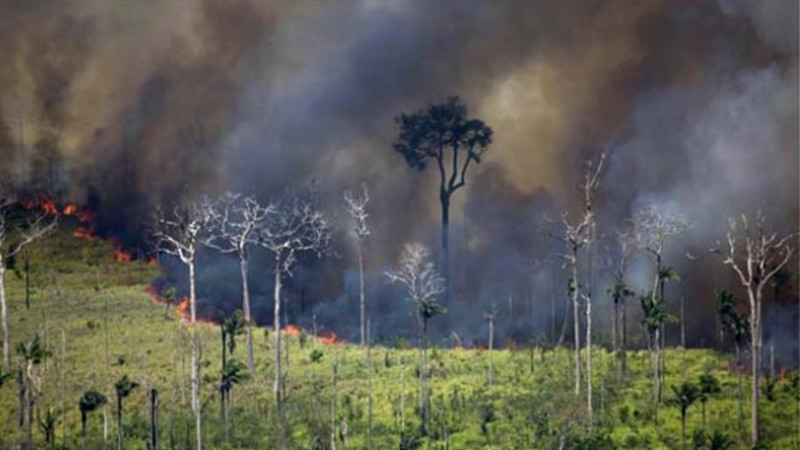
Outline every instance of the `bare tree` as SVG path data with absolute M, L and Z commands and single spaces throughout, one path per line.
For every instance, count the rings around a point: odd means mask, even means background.
M 249 257 L 248 252 L 249 246 L 257 243 L 257 231 L 269 214 L 275 210 L 272 204 L 262 205 L 254 198 L 249 196 L 244 197 L 239 194 L 226 193 L 210 205 L 209 212 L 212 218 L 212 229 L 204 243 L 224 253 L 234 253 L 239 257 L 242 286 L 242 309 L 246 326 L 246 336 L 248 369 L 250 373 L 254 373 L 254 362 L 252 328 L 253 321 L 251 313 L 248 276 Z
M 366 210 L 367 205 L 369 201 L 369 195 L 367 186 L 363 183 L 361 195 L 355 196 L 349 191 L 344 192 L 344 198 L 349 212 L 353 220 L 353 230 L 357 238 L 358 268 L 359 266 L 359 296 L 360 318 L 360 342 L 363 347 L 365 344 L 365 334 L 366 312 L 364 281 L 364 250 L 366 238 L 371 235 L 366 222 L 369 215 Z
M 393 148 L 403 156 L 410 167 L 423 170 L 430 159 L 436 161 L 439 177 L 439 197 L 442 213 L 442 265 L 446 283 L 450 285 L 449 258 L 449 213 L 452 195 L 465 185 L 467 172 L 472 162 L 479 164 L 483 155 L 487 151 L 492 140 L 493 130 L 480 120 L 468 117 L 467 108 L 459 97 L 452 97 L 442 104 L 434 104 L 410 114 L 402 114 L 395 119 L 399 134 Z M 450 295 L 448 288 L 445 294 Z
M 192 409 L 195 415 L 197 450 L 202 450 L 202 417 L 200 395 L 199 353 L 199 340 L 196 327 L 196 271 L 197 253 L 206 233 L 212 224 L 212 219 L 207 199 L 199 202 L 191 202 L 174 207 L 168 214 L 163 211 L 158 211 L 157 226 L 154 234 L 161 251 L 178 257 L 181 262 L 187 266 L 189 272 L 191 348 L 191 401 Z
M 27 246 L 45 235 L 54 229 L 57 223 L 57 216 L 43 210 L 19 211 L 16 200 L 10 197 L 0 197 L 0 306 L 2 310 L 3 345 L 3 356 L 4 368 L 7 372 L 10 368 L 10 344 L 7 297 L 5 285 L 5 273 L 7 262 L 11 260 Z
M 796 232 L 781 236 L 767 229 L 764 217 L 759 212 L 752 223 L 746 215 L 741 215 L 739 221 L 730 220 L 726 244 L 722 244 L 711 251 L 723 257 L 723 263 L 731 268 L 737 275 L 748 296 L 749 304 L 750 343 L 751 351 L 751 445 L 756 445 L 759 439 L 759 387 L 762 346 L 762 308 L 764 287 L 768 285 L 773 277 L 789 262 L 794 251 L 792 243 L 796 238 Z
M 593 201 L 593 197 L 599 185 L 599 178 L 605 162 L 605 154 L 602 152 L 596 167 L 589 161 L 585 172 L 582 186 L 585 210 L 584 215 L 589 227 L 588 234 L 588 279 L 587 288 L 583 293 L 586 305 L 586 342 L 587 364 L 587 405 L 590 427 L 593 420 L 593 398 L 592 341 L 592 304 L 594 268 L 594 242 L 596 238 L 596 222 Z
M 677 277 L 670 267 L 665 265 L 664 260 L 665 248 L 669 239 L 687 230 L 690 225 L 687 217 L 680 213 L 659 207 L 653 204 L 648 206 L 634 214 L 632 219 L 633 225 L 633 237 L 636 247 L 643 250 L 652 255 L 655 260 L 656 273 L 650 294 L 649 305 L 653 306 L 657 303 L 663 303 L 664 315 L 659 327 L 660 342 L 654 342 L 656 371 L 655 387 L 656 403 L 661 400 L 661 378 L 664 374 L 665 362 L 660 349 L 665 347 L 666 343 L 665 332 L 665 323 L 669 317 L 665 290 L 665 283 Z
M 573 309 L 575 377 L 575 396 L 579 395 L 581 387 L 580 322 L 581 299 L 586 304 L 586 340 L 587 362 L 587 405 L 590 421 L 592 416 L 592 362 L 591 355 L 592 335 L 592 295 L 593 259 L 592 246 L 595 239 L 596 229 L 595 215 L 593 209 L 593 197 L 598 187 L 600 174 L 603 168 L 606 156 L 602 153 L 596 167 L 589 161 L 581 186 L 584 204 L 584 211 L 579 220 L 575 222 L 570 222 L 566 213 L 562 214 L 563 235 L 558 238 L 567 246 L 567 251 L 563 256 L 565 263 L 571 270 L 571 277 L 569 283 L 569 292 L 572 299 Z M 583 287 L 579 280 L 578 270 L 580 253 L 584 247 L 588 247 L 588 267 L 587 282 Z
M 422 416 L 421 427 L 424 435 L 427 431 L 428 403 L 427 381 L 428 375 L 427 358 L 428 336 L 428 322 L 434 317 L 447 312 L 437 298 L 446 291 L 445 279 L 440 276 L 431 259 L 430 250 L 424 245 L 417 243 L 409 243 L 404 246 L 397 269 L 386 272 L 386 276 L 393 282 L 402 285 L 405 289 L 408 300 L 415 306 L 421 347 L 420 380 L 421 389 L 420 408 Z
M 282 380 L 281 363 L 281 292 L 283 279 L 292 275 L 292 269 L 299 255 L 308 253 L 322 256 L 328 252 L 331 234 L 329 221 L 325 214 L 314 207 L 310 202 L 303 200 L 295 195 L 288 195 L 273 206 L 273 211 L 265 217 L 257 231 L 258 244 L 273 254 L 274 262 L 273 270 L 274 282 L 274 313 L 273 317 L 274 333 L 274 368 L 273 393 L 279 410 L 282 402 L 281 393 Z

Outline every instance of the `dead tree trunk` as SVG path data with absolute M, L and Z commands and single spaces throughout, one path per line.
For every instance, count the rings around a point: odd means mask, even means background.
M 577 275 L 577 254 L 572 255 L 575 259 L 572 264 L 572 269 L 571 292 L 573 312 L 573 324 L 574 362 L 574 390 L 576 396 L 580 395 L 582 374 L 581 350 L 580 345 L 580 315 L 579 292 L 579 287 Z
M 246 325 L 246 340 L 248 364 L 249 373 L 254 373 L 255 368 L 253 347 L 252 324 L 253 326 L 250 304 L 248 272 L 248 258 L 245 250 L 240 251 L 240 265 L 243 293 L 243 312 Z
M 158 450 L 158 405 L 159 407 L 158 391 L 155 389 L 151 389 L 150 394 L 150 401 L 151 405 L 150 412 L 150 423 L 151 427 L 150 446 L 150 450 Z
M 196 278 L 195 261 L 193 257 L 189 264 L 190 288 L 191 339 L 192 341 L 191 356 L 191 380 L 192 408 L 195 416 L 196 450 L 202 450 L 202 417 L 200 395 L 199 351 L 199 339 L 196 324 Z
M 280 393 L 281 383 L 281 320 L 280 322 L 281 304 L 280 294 L 281 290 L 281 265 L 280 256 L 276 255 L 274 271 L 274 315 L 273 319 L 274 337 L 274 364 L 273 395 L 276 402 L 276 406 L 280 411 L 281 401 Z
M 0 306 L 2 310 L 3 356 L 4 368 L 7 372 L 10 368 L 10 345 L 9 330 L 8 315 L 7 296 L 5 286 L 5 262 L 2 254 L 0 254 Z
M 336 442 L 337 428 L 336 424 L 337 412 L 337 384 L 338 364 L 335 351 L 332 360 L 332 388 L 331 411 L 331 449 L 336 450 Z

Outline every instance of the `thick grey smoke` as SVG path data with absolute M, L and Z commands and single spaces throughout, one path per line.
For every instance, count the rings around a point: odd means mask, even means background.
M 683 279 L 669 290 L 673 303 L 682 295 L 688 302 L 692 343 L 709 342 L 714 289 L 737 288 L 716 261 L 689 262 L 684 254 L 715 244 L 731 214 L 762 210 L 779 229 L 798 228 L 797 2 L 789 1 L 709 0 L 705 1 L 471 2 L 456 1 L 238 2 L 207 0 L 196 2 L 41 1 L 0 3 L 0 49 L 11 63 L 0 67 L 0 151 L 2 176 L 24 190 L 36 190 L 95 207 L 102 230 L 133 246 L 141 242 L 152 206 L 166 200 L 231 189 L 272 199 L 288 187 L 313 184 L 320 200 L 342 224 L 336 238 L 338 259 L 305 262 L 286 287 L 289 320 L 309 325 L 314 312 L 320 323 L 346 336 L 355 316 L 353 255 L 341 199 L 342 190 L 367 182 L 372 192 L 372 235 L 368 249 L 369 293 L 377 336 L 411 335 L 408 304 L 382 277 L 406 240 L 419 240 L 437 248 L 439 215 L 433 173 L 412 171 L 391 149 L 394 116 L 456 94 L 463 97 L 473 114 L 494 128 L 496 139 L 485 161 L 472 172 L 466 190 L 456 193 L 452 242 L 456 300 L 440 338 L 483 339 L 482 312 L 495 304 L 504 336 L 519 340 L 558 333 L 564 311 L 566 282 L 555 255 L 562 250 L 544 233 L 563 210 L 577 214 L 581 165 L 604 150 L 610 157 L 598 200 L 602 227 L 608 234 L 636 210 L 652 202 L 690 215 L 693 228 L 671 246 L 668 259 Z M 209 314 L 235 309 L 239 296 L 235 261 L 209 253 L 203 254 L 201 296 Z M 256 317 L 263 323 L 270 312 L 268 264 L 256 253 L 253 270 Z M 606 274 L 598 268 L 595 295 L 599 322 L 607 316 Z M 630 274 L 635 283 L 652 269 L 645 258 L 636 258 Z M 183 284 L 181 270 L 164 260 L 169 283 Z M 780 302 L 797 301 L 796 277 Z

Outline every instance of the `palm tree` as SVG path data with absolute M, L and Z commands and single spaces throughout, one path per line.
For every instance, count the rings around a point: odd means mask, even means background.
M 712 395 L 721 392 L 720 382 L 711 373 L 707 372 L 700 376 L 699 381 L 700 398 L 702 410 L 702 420 L 703 430 L 706 426 L 706 404 Z
M 686 419 L 688 408 L 700 398 L 701 394 L 697 386 L 689 382 L 684 381 L 679 387 L 673 386 L 672 388 L 675 398 L 669 400 L 670 405 L 680 408 L 681 417 L 682 443 L 683 450 L 686 450 Z
M 43 419 L 39 419 L 39 424 L 43 431 L 45 435 L 46 443 L 48 447 L 53 450 L 55 443 L 54 435 L 58 419 L 59 413 L 55 408 L 51 406 L 47 410 Z
M 94 411 L 107 403 L 107 398 L 98 392 L 93 390 L 89 390 L 82 395 L 79 402 L 79 407 L 81 415 L 82 433 L 82 446 L 83 450 L 86 450 L 86 422 L 88 413 Z
M 117 444 L 118 450 L 122 450 L 123 437 L 122 420 L 123 402 L 124 398 L 128 397 L 135 388 L 139 386 L 137 382 L 130 379 L 126 374 L 114 384 L 117 398 L 118 446 Z
M 642 325 L 646 332 L 648 349 L 651 353 L 651 367 L 653 371 L 653 390 L 654 418 L 657 423 L 657 416 L 660 387 L 660 359 L 659 332 L 662 326 L 670 317 L 666 309 L 666 303 L 663 298 L 655 295 L 645 295 L 640 298 L 641 307 L 643 314 Z
M 729 436 L 718 430 L 715 430 L 711 436 L 710 443 L 710 450 L 727 450 L 733 447 L 735 443 Z
M 244 369 L 244 365 L 235 359 L 229 359 L 226 363 L 222 370 L 221 377 L 220 388 L 225 426 L 225 438 L 227 443 L 229 436 L 230 394 L 233 387 L 245 379 L 247 375 Z

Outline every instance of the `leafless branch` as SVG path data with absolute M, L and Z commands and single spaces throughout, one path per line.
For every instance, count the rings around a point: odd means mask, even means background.
M 355 223 L 354 228 L 356 235 L 360 238 L 364 238 L 370 234 L 366 221 L 369 215 L 366 210 L 367 205 L 369 202 L 369 195 L 366 183 L 361 185 L 361 195 L 355 195 L 349 191 L 345 191 L 344 195 L 344 199 L 347 205 L 347 208 Z

